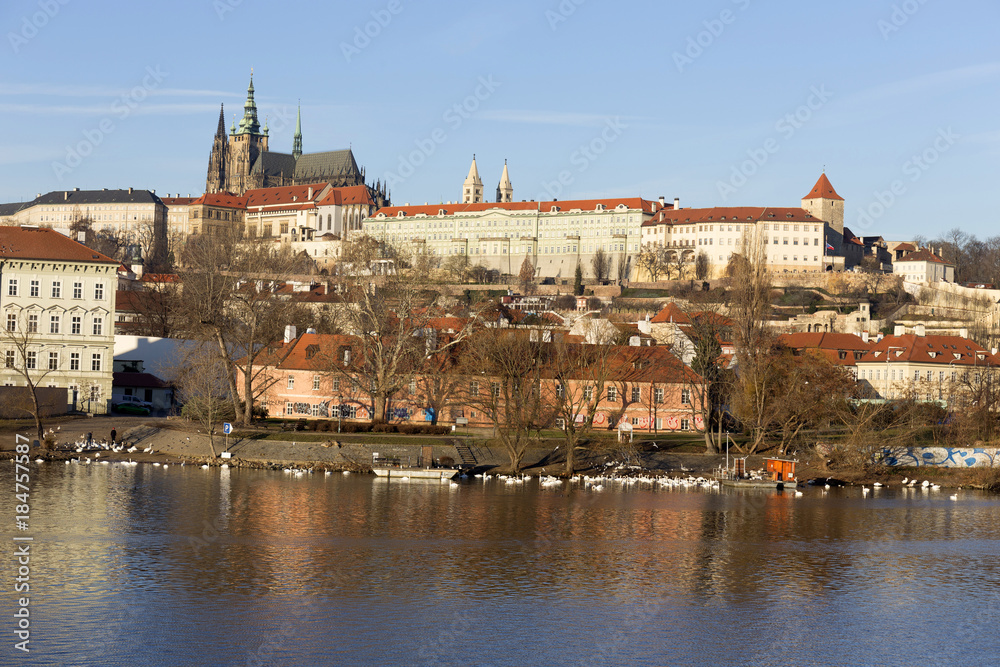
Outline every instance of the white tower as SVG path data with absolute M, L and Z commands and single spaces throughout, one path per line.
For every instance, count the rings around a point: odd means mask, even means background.
M 496 202 L 500 203 L 513 202 L 513 187 L 509 178 L 507 163 L 506 159 L 501 179 L 497 189 L 497 193 Z
M 468 176 L 464 183 L 462 204 L 472 204 L 483 203 L 483 184 L 479 175 L 476 162 L 474 155 Z

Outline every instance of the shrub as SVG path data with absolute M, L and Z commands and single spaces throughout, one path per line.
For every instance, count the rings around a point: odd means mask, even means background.
M 317 430 L 323 432 L 329 432 L 332 428 L 332 423 L 326 420 L 317 422 Z

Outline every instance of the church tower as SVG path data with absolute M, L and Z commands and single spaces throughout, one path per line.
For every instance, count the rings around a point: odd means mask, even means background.
M 302 144 L 301 121 L 301 106 L 299 103 L 296 127 L 293 142 L 292 156 L 297 160 L 302 156 Z
M 228 176 L 226 189 L 232 192 L 241 193 L 256 186 L 251 180 L 251 170 L 261 153 L 268 151 L 268 135 L 261 132 L 254 95 L 252 72 L 244 108 L 244 116 L 229 138 Z
M 227 178 L 227 167 L 228 145 L 225 128 L 224 105 L 220 109 L 220 114 L 217 131 L 214 138 L 211 152 L 206 185 L 206 192 L 213 193 L 221 191 L 225 189 Z
M 506 159 L 502 175 L 499 185 L 497 188 L 497 192 L 496 203 L 508 203 L 513 201 L 513 187 L 509 178 L 507 163 Z
M 836 192 L 825 173 L 823 173 L 814 187 L 806 197 L 802 199 L 801 207 L 814 217 L 827 223 L 830 233 L 830 238 L 826 241 L 834 246 L 836 254 L 843 254 L 844 219 L 844 199 Z
M 479 175 L 475 157 L 474 155 L 471 167 L 463 186 L 463 195 L 462 204 L 472 204 L 483 203 L 483 184 Z

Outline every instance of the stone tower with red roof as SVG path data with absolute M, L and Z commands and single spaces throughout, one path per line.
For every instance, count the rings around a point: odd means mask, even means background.
M 842 247 L 844 232 L 844 200 L 835 190 L 824 172 L 809 193 L 802 200 L 801 204 L 803 209 L 819 219 L 827 223 L 831 232 L 829 243 L 834 246 L 834 251 L 838 254 L 842 254 Z

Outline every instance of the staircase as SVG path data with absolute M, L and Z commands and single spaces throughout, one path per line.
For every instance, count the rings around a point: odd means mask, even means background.
M 466 466 L 473 466 L 477 465 L 477 460 L 472 450 L 466 442 L 462 441 L 455 441 L 454 444 L 460 460 L 461 465 Z

